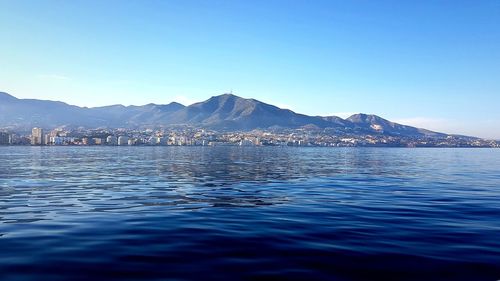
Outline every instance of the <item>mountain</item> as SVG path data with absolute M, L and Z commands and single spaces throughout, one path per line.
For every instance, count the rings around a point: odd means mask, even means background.
M 203 102 L 196 103 L 174 113 L 171 122 L 180 124 L 182 123 L 217 129 L 230 130 L 249 130 L 259 128 L 281 127 L 282 128 L 295 128 L 310 124 L 316 125 L 320 127 L 328 127 L 331 123 L 321 118 L 294 113 L 293 111 L 279 108 L 253 99 L 246 99 L 230 94 L 223 94 L 225 95 L 215 96 Z
M 107 123 L 109 127 L 130 127 L 153 126 L 160 124 L 165 124 L 169 123 L 171 114 L 185 108 L 185 106 L 175 102 L 165 105 L 149 104 L 142 106 L 130 106 L 116 105 L 91 108 L 90 110 L 94 116 L 99 116 L 109 121 Z
M 85 126 L 101 126 L 105 124 L 107 120 L 99 118 L 99 116 L 94 116 L 89 109 L 71 105 L 61 102 L 30 99 L 18 99 L 6 93 L 0 93 L 0 126 L 4 127 L 25 128 L 40 126 L 50 128 L 67 124 Z
M 16 98 L 4 92 L 0 92 L 0 102 L 8 102 L 14 100 L 16 100 Z
M 346 120 L 351 122 L 354 126 L 354 130 L 368 131 L 372 130 L 378 132 L 382 134 L 397 135 L 406 136 L 414 136 L 416 137 L 424 135 L 428 136 L 441 137 L 446 136 L 446 134 L 439 133 L 427 130 L 404 125 L 392 122 L 375 115 L 370 115 L 359 113 L 361 114 L 355 114 L 347 118 Z
M 302 128 L 313 129 L 327 129 L 331 132 L 341 134 L 382 134 L 386 135 L 420 137 L 424 136 L 435 137 L 447 136 L 445 134 L 395 123 L 374 115 L 356 114 L 346 119 L 335 116 L 311 116 L 300 114 L 252 99 L 246 99 L 230 94 L 225 94 L 212 97 L 205 101 L 186 106 L 174 102 L 166 105 L 150 104 L 139 106 L 131 106 L 115 105 L 91 108 L 74 106 L 62 102 L 31 99 L 18 99 L 6 93 L 0 92 L 0 127 L 6 127 L 22 129 L 29 129 L 36 126 L 48 129 L 62 126 L 95 128 L 99 127 L 122 128 L 140 128 L 179 125 L 187 125 L 211 129 L 231 131 L 237 130 Z

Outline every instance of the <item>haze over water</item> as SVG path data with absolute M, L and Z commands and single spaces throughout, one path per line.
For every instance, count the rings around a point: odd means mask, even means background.
M 352 280 L 498 280 L 500 276 L 500 149 L 417 149 L 232 147 L 0 147 L 0 280 L 186 280 L 193 279 L 216 280 L 283 279 Z

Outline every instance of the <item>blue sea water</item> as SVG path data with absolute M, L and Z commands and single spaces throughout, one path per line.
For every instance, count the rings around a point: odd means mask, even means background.
M 500 149 L 298 148 L 264 147 L 0 147 L 0 280 L 356 280 L 500 280 Z

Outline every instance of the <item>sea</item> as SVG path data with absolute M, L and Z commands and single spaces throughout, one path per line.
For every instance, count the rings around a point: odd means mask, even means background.
M 406 148 L 220 147 L 50 147 L 0 146 L 0 280 L 51 280 L 406 280 L 452 280 L 495 281 L 500 279 L 500 149 Z

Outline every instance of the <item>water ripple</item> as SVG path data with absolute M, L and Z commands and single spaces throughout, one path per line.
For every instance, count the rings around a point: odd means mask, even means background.
M 197 147 L 0 147 L 0 280 L 215 280 L 225 279 L 348 280 L 496 280 L 500 278 L 500 151 L 491 149 L 365 149 Z

